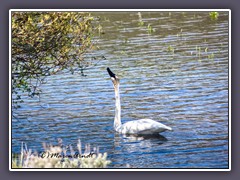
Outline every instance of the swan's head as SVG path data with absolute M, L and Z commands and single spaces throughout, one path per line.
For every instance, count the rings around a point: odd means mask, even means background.
M 107 70 L 110 76 L 114 86 L 114 88 L 117 88 L 119 84 L 120 79 L 109 69 L 111 68 L 107 68 Z

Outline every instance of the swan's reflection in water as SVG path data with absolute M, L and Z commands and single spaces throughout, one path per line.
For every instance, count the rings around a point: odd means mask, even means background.
M 161 149 L 165 149 L 164 144 L 167 144 L 168 139 L 162 135 L 123 135 L 118 133 L 114 133 L 114 148 L 113 153 L 114 159 L 113 163 L 115 167 L 118 167 L 118 163 L 119 164 L 124 162 L 125 165 L 121 164 L 119 167 L 141 167 L 140 163 L 142 166 L 150 155 L 153 159 L 154 158 L 160 153 Z
M 116 133 L 115 132 L 114 143 L 115 147 L 121 146 L 121 148 L 126 150 L 127 152 L 131 152 L 140 151 L 144 149 L 149 147 L 149 148 L 157 145 L 161 145 L 167 141 L 168 141 L 167 138 L 159 134 L 155 135 L 123 135 Z
M 134 141 L 149 140 L 153 139 L 161 141 L 167 141 L 167 138 L 159 134 L 151 135 L 132 135 L 128 134 L 130 135 L 123 135 L 123 138 L 128 140 L 129 142 Z

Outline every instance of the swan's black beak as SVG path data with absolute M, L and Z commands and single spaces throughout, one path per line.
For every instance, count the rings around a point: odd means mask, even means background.
M 116 77 L 114 73 L 109 69 L 111 68 L 107 68 L 108 74 L 109 72 L 110 77 L 113 77 L 115 80 Z

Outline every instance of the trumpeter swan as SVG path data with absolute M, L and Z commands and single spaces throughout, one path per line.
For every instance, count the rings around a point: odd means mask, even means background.
M 122 134 L 130 134 L 149 135 L 154 135 L 158 134 L 167 130 L 172 130 L 172 128 L 165 125 L 156 121 L 149 119 L 142 119 L 138 120 L 130 121 L 124 124 L 121 123 L 121 106 L 120 102 L 119 85 L 119 79 L 108 67 L 107 70 L 110 76 L 113 83 L 114 88 L 115 92 L 116 105 L 114 123 L 114 130 Z

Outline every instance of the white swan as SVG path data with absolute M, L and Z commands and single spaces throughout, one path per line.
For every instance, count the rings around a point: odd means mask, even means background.
M 167 130 L 172 130 L 172 128 L 165 125 L 156 121 L 149 119 L 142 119 L 138 120 L 130 121 L 124 124 L 121 123 L 121 106 L 120 102 L 119 85 L 119 79 L 108 67 L 107 70 L 110 76 L 113 83 L 114 88 L 115 92 L 116 106 L 115 112 L 114 127 L 115 131 L 116 131 L 122 134 L 134 134 L 149 135 L 153 135 L 158 134 Z

